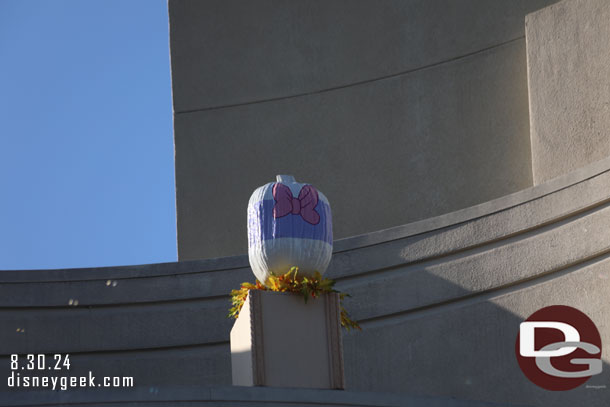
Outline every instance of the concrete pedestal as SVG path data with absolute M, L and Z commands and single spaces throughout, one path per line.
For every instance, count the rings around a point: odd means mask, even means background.
M 303 298 L 295 294 L 270 292 L 251 290 L 230 334 L 233 385 L 248 386 L 299 387 L 328 389 L 344 389 L 343 353 L 340 326 L 340 311 L 339 296 L 335 294 L 328 294 L 316 299 L 311 299 L 305 304 Z

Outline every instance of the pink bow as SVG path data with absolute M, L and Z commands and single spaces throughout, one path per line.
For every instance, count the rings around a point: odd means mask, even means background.
M 289 187 L 280 183 L 276 183 L 273 187 L 272 193 L 276 203 L 273 209 L 273 218 L 280 218 L 289 214 L 299 215 L 307 222 L 314 225 L 318 224 L 320 220 L 320 216 L 314 209 L 318 202 L 318 192 L 313 186 L 307 185 L 302 188 L 299 194 L 298 198 L 294 198 Z

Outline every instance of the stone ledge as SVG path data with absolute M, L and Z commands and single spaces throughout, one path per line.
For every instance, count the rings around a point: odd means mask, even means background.
M 85 406 L 90 407 L 105 406 L 109 403 L 118 406 L 130 406 L 136 404 L 141 407 L 198 406 L 208 406 L 213 402 L 215 406 L 265 406 L 272 405 L 278 407 L 299 405 L 304 406 L 383 407 L 527 407 L 523 405 L 501 404 L 478 401 L 457 400 L 453 398 L 418 396 L 402 394 L 366 392 L 355 392 L 335 390 L 323 390 L 259 387 L 253 388 L 232 386 L 234 387 L 178 387 L 144 388 L 129 390 L 89 391 L 39 392 L 15 392 L 10 394 L 0 393 L 0 402 L 7 407 L 65 406 L 76 407 Z

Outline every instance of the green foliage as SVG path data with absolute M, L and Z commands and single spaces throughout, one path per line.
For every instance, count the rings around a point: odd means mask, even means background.
M 320 273 L 316 271 L 313 277 L 301 276 L 298 275 L 298 267 L 292 267 L 289 271 L 284 274 L 277 276 L 272 273 L 267 281 L 267 286 L 262 284 L 257 280 L 255 284 L 246 282 L 242 283 L 240 289 L 231 291 L 231 300 L 232 306 L 229 311 L 228 318 L 237 318 L 241 310 L 250 290 L 256 290 L 297 293 L 304 297 L 305 304 L 310 298 L 317 298 L 326 293 L 338 293 L 340 298 L 341 307 L 341 325 L 348 330 L 353 329 L 362 330 L 356 321 L 352 321 L 343 305 L 343 299 L 349 295 L 338 291 L 334 289 L 335 281 L 327 278 L 323 278 Z

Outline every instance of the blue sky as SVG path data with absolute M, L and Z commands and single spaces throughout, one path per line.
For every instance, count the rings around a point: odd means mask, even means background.
M 167 1 L 161 0 L 0 0 L 0 270 L 102 266 L 150 263 L 176 260 L 174 164 Z

